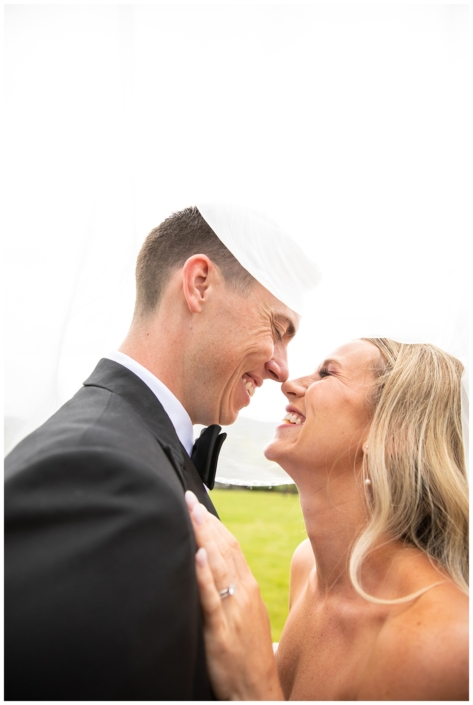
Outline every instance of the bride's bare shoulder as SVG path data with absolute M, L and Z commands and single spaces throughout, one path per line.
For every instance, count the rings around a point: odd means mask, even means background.
M 307 583 L 309 576 L 315 565 L 315 560 L 310 540 L 307 538 L 296 548 L 291 561 L 290 586 L 290 605 L 291 607 L 300 594 L 303 588 Z
M 432 589 L 418 598 L 409 606 L 386 621 L 379 634 L 366 670 L 366 677 L 360 699 L 413 700 L 468 700 L 469 657 L 468 652 L 468 597 L 456 586 L 449 582 Z

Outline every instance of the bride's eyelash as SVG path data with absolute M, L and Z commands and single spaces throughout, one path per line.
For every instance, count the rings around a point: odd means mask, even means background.
M 322 377 L 329 376 L 330 374 L 329 370 L 326 368 L 320 368 L 318 371 L 319 376 Z

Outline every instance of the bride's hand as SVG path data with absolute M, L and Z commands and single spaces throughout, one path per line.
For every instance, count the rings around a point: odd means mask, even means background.
M 204 635 L 209 673 L 216 696 L 222 700 L 284 700 L 279 683 L 271 641 L 270 626 L 267 610 L 261 598 L 258 585 L 247 564 L 237 541 L 227 529 L 199 503 L 194 494 L 188 490 L 186 498 L 195 533 L 198 549 L 196 556 L 196 572 L 204 618 Z M 222 594 L 228 587 L 231 592 L 226 598 Z

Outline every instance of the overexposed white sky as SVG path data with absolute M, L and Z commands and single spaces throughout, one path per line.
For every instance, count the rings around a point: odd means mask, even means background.
M 130 322 L 134 296 L 133 272 L 136 255 L 147 233 L 173 211 L 199 201 L 232 201 L 253 206 L 279 221 L 323 269 L 323 284 L 309 297 L 301 330 L 290 349 L 290 370 L 295 376 L 312 368 L 336 344 L 367 333 L 410 334 L 447 347 L 455 334 L 455 322 L 467 277 L 468 201 L 469 119 L 468 5 L 373 5 L 175 4 L 143 5 L 9 5 L 5 6 L 6 168 L 5 290 L 6 294 L 5 409 L 14 436 L 38 424 L 75 392 L 100 357 L 121 343 Z M 242 413 L 252 418 L 279 419 L 284 405 L 276 384 L 267 383 Z

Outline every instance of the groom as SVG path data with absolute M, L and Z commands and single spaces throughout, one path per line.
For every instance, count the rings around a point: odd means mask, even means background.
M 136 306 L 130 330 L 119 350 L 102 359 L 77 394 L 43 425 L 20 443 L 6 459 L 5 508 L 5 699 L 10 700 L 207 700 L 213 698 L 206 669 L 198 594 L 194 572 L 195 543 L 183 495 L 188 488 L 216 515 L 204 484 L 211 488 L 221 439 L 218 425 L 207 432 L 214 444 L 208 459 L 202 447 L 193 451 L 193 424 L 231 424 L 266 378 L 282 383 L 288 378 L 286 348 L 298 328 L 301 295 L 318 281 L 318 272 L 297 247 L 274 223 L 251 211 L 234 207 L 205 205 L 186 209 L 173 215 L 150 233 L 139 254 L 136 269 Z

